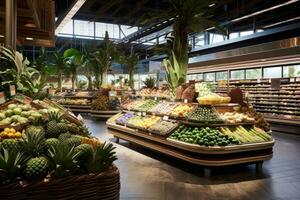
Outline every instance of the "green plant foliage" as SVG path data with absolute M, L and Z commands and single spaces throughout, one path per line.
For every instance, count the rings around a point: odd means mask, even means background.
M 112 61 L 115 60 L 119 57 L 119 53 L 115 45 L 109 38 L 108 32 L 106 31 L 104 40 L 103 41 L 102 47 L 96 50 L 92 55 L 93 60 L 96 62 L 95 69 L 94 67 L 95 83 L 96 87 L 98 88 L 104 83 L 107 72 L 110 68 L 112 64 Z
M 67 65 L 66 63 L 63 55 L 56 51 L 55 53 L 54 51 L 53 58 L 53 62 L 52 66 L 55 70 L 55 74 L 59 75 L 58 76 L 58 88 L 60 92 L 62 89 L 63 76 L 66 75 L 65 70 L 66 72 Z
M 121 64 L 125 66 L 128 71 L 129 75 L 129 85 L 133 90 L 134 86 L 134 73 L 135 73 L 137 69 L 137 65 L 139 60 L 139 58 L 137 54 L 132 54 L 129 56 L 124 56 L 126 55 L 120 56 L 119 60 Z
M 16 180 L 20 179 L 22 171 L 22 168 L 28 159 L 28 157 L 23 154 L 24 153 L 19 152 L 15 149 L 10 151 L 2 147 L 0 149 L 0 179 L 2 183 L 6 183 L 15 181 Z
M 0 72 L 0 75 L 2 79 L 2 85 L 12 84 L 17 86 L 17 91 L 29 96 L 29 97 L 36 98 L 41 96 L 46 91 L 47 87 L 46 80 L 42 80 L 41 75 L 38 70 L 32 67 L 29 67 L 29 62 L 26 57 L 25 59 L 20 52 L 16 51 L 4 47 L 0 47 L 0 60 L 10 64 L 10 68 Z
M 174 52 L 172 52 L 172 57 L 168 59 L 164 59 L 162 63 L 166 71 L 166 79 L 169 84 L 169 86 L 171 90 L 173 96 L 175 97 L 176 88 L 182 84 L 185 83 L 186 71 L 184 68 L 180 67 Z
M 108 144 L 104 143 L 103 145 L 97 147 L 91 151 L 87 151 L 85 157 L 86 155 L 85 169 L 90 173 L 98 173 L 108 169 L 117 158 L 114 151 L 115 147 L 110 143 Z
M 28 133 L 23 135 L 22 148 L 26 154 L 32 157 L 36 157 L 42 155 L 45 145 L 45 135 L 44 133 L 36 132 L 28 132 Z
M 77 49 L 71 48 L 69 49 L 67 49 L 64 53 L 64 58 L 67 65 L 66 71 L 69 76 L 71 77 L 72 81 L 72 89 L 74 90 L 76 85 L 78 70 L 78 69 L 81 65 L 81 60 L 82 56 L 81 51 L 80 53 Z
M 78 171 L 80 167 L 78 161 L 79 163 L 78 158 L 81 152 L 75 151 L 75 146 L 67 145 L 63 142 L 59 142 L 58 144 L 52 146 L 48 151 L 49 158 L 50 162 L 50 167 L 53 171 L 53 175 L 56 177 L 63 177 L 74 174 Z
M 147 77 L 145 81 L 143 81 L 143 85 L 144 84 L 146 88 L 154 88 L 155 87 L 156 79 L 150 76 L 148 79 Z

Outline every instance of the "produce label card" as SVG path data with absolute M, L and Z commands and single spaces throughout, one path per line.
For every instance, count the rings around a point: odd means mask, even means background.
M 10 94 L 11 96 L 15 96 L 16 94 L 16 90 L 15 85 L 11 85 L 9 86 Z
M 6 103 L 5 102 L 5 96 L 4 92 L 0 92 L 0 104 Z

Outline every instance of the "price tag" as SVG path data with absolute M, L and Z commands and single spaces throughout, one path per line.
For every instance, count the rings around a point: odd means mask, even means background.
M 290 82 L 295 82 L 295 78 L 290 78 Z
M 142 96 L 142 100 L 145 100 L 145 96 Z
M 16 90 L 15 85 L 11 85 L 9 86 L 10 94 L 11 96 L 15 96 L 16 94 Z
M 169 116 L 163 116 L 163 120 L 165 120 L 165 121 L 169 119 Z
M 188 103 L 188 100 L 186 99 L 184 99 L 184 103 Z
M 261 83 L 261 79 L 257 79 L 257 82 L 260 83 Z
M 154 97 L 155 102 L 158 98 L 156 97 Z
M 142 116 L 146 116 L 146 112 L 142 112 Z
M 300 77 L 297 77 L 296 80 L 298 83 L 300 81 Z
M 138 112 L 137 115 L 140 116 L 141 116 L 141 112 Z
M 115 91 L 109 91 L 109 97 L 113 97 L 117 96 L 117 92 Z
M 5 102 L 5 96 L 4 92 L 0 92 L 0 104 L 6 103 Z
M 55 91 L 57 90 L 50 88 L 48 91 L 48 92 L 50 96 L 54 96 L 55 95 Z

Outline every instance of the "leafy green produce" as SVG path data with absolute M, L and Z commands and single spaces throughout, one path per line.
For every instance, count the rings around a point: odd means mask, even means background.
M 207 127 L 200 127 L 202 128 L 194 127 L 190 127 L 183 125 L 182 125 L 174 132 L 173 132 L 169 138 L 193 144 L 196 144 L 208 146 L 225 146 L 231 144 L 239 144 L 239 141 L 233 137 L 226 135 L 222 134 L 218 129 Z
M 206 123 L 221 123 L 223 122 L 221 118 L 218 115 L 211 107 L 207 106 L 200 106 L 195 109 L 190 113 L 188 115 L 188 120 L 201 122 Z
M 144 112 L 148 111 L 156 105 L 158 104 L 158 102 L 154 100 L 150 99 L 148 100 L 146 100 L 145 103 L 138 107 L 137 106 L 137 110 L 142 111 L 146 111 Z

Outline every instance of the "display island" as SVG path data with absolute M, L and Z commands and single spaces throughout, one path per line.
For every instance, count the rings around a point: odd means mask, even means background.
M 135 98 L 121 104 L 122 111 L 109 119 L 106 123 L 110 133 L 118 140 L 122 139 L 142 146 L 174 158 L 202 166 L 204 166 L 205 175 L 209 175 L 211 167 L 225 166 L 239 164 L 256 164 L 257 169 L 261 169 L 263 161 L 271 159 L 273 154 L 272 148 L 275 142 L 268 125 L 264 120 L 260 114 L 245 104 L 229 103 L 215 100 L 204 102 L 205 96 L 198 98 L 199 103 L 188 103 L 186 100 L 182 101 L 158 100 L 157 97 L 153 98 Z

